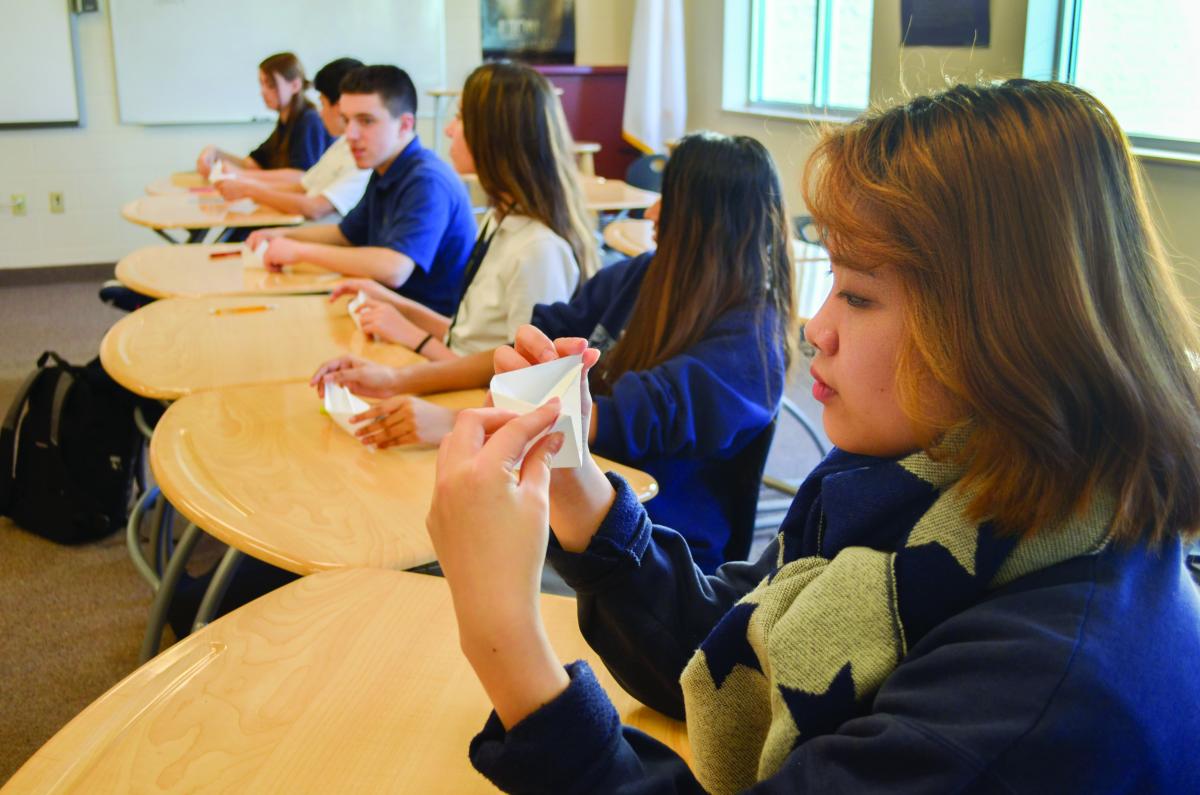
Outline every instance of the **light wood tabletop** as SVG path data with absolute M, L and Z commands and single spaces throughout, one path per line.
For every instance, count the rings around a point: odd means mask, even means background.
M 220 295 L 250 295 L 297 294 L 327 291 L 342 275 L 307 263 L 293 265 L 285 273 L 274 273 L 259 267 L 244 267 L 241 255 L 211 258 L 214 253 L 234 252 L 239 255 L 243 246 L 230 244 L 218 245 L 195 244 L 186 246 L 170 245 L 151 246 L 136 250 L 119 261 L 116 267 L 116 278 L 126 286 L 143 294 L 156 298 Z
M 435 556 L 424 525 L 433 490 L 437 448 L 431 444 L 372 450 L 342 430 L 322 410 L 316 391 L 306 384 L 275 384 L 217 390 L 188 396 L 173 404 L 157 424 L 150 447 L 150 460 L 157 484 L 173 506 L 202 529 L 226 543 L 254 557 L 299 574 L 347 566 L 404 569 L 433 562 Z M 654 479 L 639 470 L 599 459 L 602 468 L 622 474 L 643 501 L 658 493 Z M 431 395 L 424 399 L 453 408 L 471 408 L 483 405 L 484 389 Z
M 176 172 L 168 177 L 158 179 L 146 185 L 145 189 L 146 195 L 177 195 L 196 191 L 215 192 L 215 188 L 210 185 L 207 179 L 196 172 Z
M 74 793 L 109 792 L 356 792 L 471 793 L 496 792 L 468 763 L 468 745 L 490 712 L 490 703 L 460 650 L 449 588 L 440 577 L 367 568 L 323 573 L 300 579 L 215 621 L 146 663 L 86 708 L 34 754 L 6 785 L 5 792 Z M 621 690 L 579 633 L 574 598 L 542 595 L 541 611 L 551 643 L 562 661 L 586 658 L 626 723 L 643 730 L 690 759 L 685 726 L 643 706 Z
M 402 346 L 371 342 L 355 326 L 347 311 L 348 297 L 330 303 L 325 295 L 307 296 L 267 296 L 170 298 L 152 302 L 116 322 L 102 340 L 100 354 L 105 371 L 123 386 L 145 397 L 172 400 L 194 392 L 228 386 L 308 380 L 321 362 L 348 353 L 395 367 L 425 360 Z
M 660 194 L 633 187 L 623 181 L 593 176 L 580 176 L 586 207 L 593 212 L 613 212 L 625 210 L 648 208 L 660 198 Z M 487 198 L 475 175 L 463 175 L 473 207 L 478 211 L 487 206 Z
M 173 229 L 203 229 L 241 227 L 261 227 L 297 225 L 305 221 L 302 215 L 283 213 L 265 205 L 260 205 L 251 213 L 230 212 L 230 203 L 220 198 L 219 194 L 194 194 L 146 196 L 133 200 L 122 207 L 121 215 L 130 222 L 156 230 Z

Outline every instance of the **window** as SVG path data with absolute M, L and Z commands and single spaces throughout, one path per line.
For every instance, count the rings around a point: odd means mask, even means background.
M 1059 23 L 1060 35 L 1055 76 L 1090 91 L 1108 106 L 1137 146 L 1200 154 L 1200 93 L 1195 52 L 1200 31 L 1200 4 L 1193 0 L 1158 0 L 1152 3 L 1131 3 L 1126 0 L 1062 0 Z
M 752 0 L 750 29 L 751 49 L 749 104 L 759 107 L 801 111 L 840 111 L 855 113 L 867 107 L 871 54 L 873 0 Z

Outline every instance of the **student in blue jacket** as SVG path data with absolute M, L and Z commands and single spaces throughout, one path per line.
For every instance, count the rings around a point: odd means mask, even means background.
M 1149 217 L 1139 170 L 1113 115 L 1081 88 L 1015 79 L 999 86 L 959 86 L 826 132 L 806 172 L 807 203 L 829 246 L 835 278 L 832 294 L 807 327 L 826 431 L 837 447 L 803 484 L 777 539 L 756 563 L 731 563 L 705 578 L 676 531 L 652 524 L 623 481 L 600 471 L 589 457 L 580 470 L 547 469 L 561 436 L 546 436 L 523 457 L 525 446 L 556 419 L 556 404 L 521 417 L 492 408 L 464 411 L 441 446 L 429 530 L 453 596 L 463 648 L 496 709 L 469 749 L 475 767 L 510 792 L 1139 793 L 1191 791 L 1199 780 L 1200 599 L 1183 563 L 1182 540 L 1200 531 L 1200 378 L 1191 359 L 1200 343 Z M 559 665 L 535 607 L 549 525 L 550 561 L 578 592 L 581 629 L 622 685 L 646 704 L 687 721 L 693 767 L 621 721 L 584 662 Z M 584 340 L 550 340 L 528 327 L 495 360 L 501 371 L 583 351 Z
M 792 316 L 792 265 L 787 218 L 778 174 L 766 148 L 753 139 L 704 133 L 684 137 L 665 167 L 662 203 L 648 214 L 657 220 L 659 250 L 603 269 L 570 302 L 536 306 L 530 323 L 550 336 L 583 336 L 604 353 L 595 379 L 598 406 L 590 424 L 589 441 L 597 453 L 648 472 L 659 482 L 659 493 L 647 506 L 654 520 L 682 527 L 698 564 L 708 572 L 723 563 L 733 524 L 757 494 L 758 462 L 748 462 L 737 457 L 768 430 L 780 402 L 787 363 L 787 336 Z M 395 370 L 348 357 L 325 364 L 312 379 L 319 390 L 328 379 L 363 395 L 389 398 L 361 416 L 373 421 L 359 431 L 364 442 L 385 445 L 438 441 L 453 424 L 453 413 L 409 395 L 488 385 L 492 372 L 492 349 L 472 356 Z M 754 481 L 734 495 L 727 487 L 733 479 L 746 480 L 746 469 Z
M 260 63 L 258 76 L 263 102 L 269 109 L 278 113 L 277 125 L 267 139 L 245 158 L 208 146 L 204 148 L 197 159 L 197 171 L 207 177 L 217 160 L 223 161 L 233 172 L 266 169 L 296 169 L 304 171 L 312 167 L 334 140 L 325 127 L 313 103 L 306 98 L 305 91 L 311 87 L 299 58 L 289 51 L 270 55 Z

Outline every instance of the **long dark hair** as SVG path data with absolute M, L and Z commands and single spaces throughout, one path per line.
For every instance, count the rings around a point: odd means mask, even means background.
M 572 139 L 558 98 L 546 77 L 526 66 L 509 62 L 492 62 L 476 68 L 466 80 L 460 104 L 464 137 L 472 155 L 481 187 L 499 210 L 528 216 L 539 220 L 570 245 L 581 271 L 581 281 L 598 270 L 599 261 L 591 214 L 587 211 L 572 151 Z
M 299 59 L 293 52 L 280 52 L 266 58 L 258 65 L 261 71 L 272 78 L 280 77 L 287 81 L 300 79 L 302 88 L 292 96 L 286 108 L 281 110 L 281 118 L 287 116 L 281 123 L 278 159 L 283 167 L 290 165 L 289 141 L 291 130 L 306 109 L 315 109 L 311 101 L 307 99 L 304 92 L 312 86 Z
M 794 315 L 793 264 L 790 229 L 778 172 L 765 146 L 750 137 L 700 132 L 683 137 L 665 166 L 657 250 L 643 280 L 622 339 L 601 359 L 593 386 L 598 394 L 608 393 L 622 373 L 649 369 L 685 351 L 699 341 L 718 318 L 734 307 L 746 306 L 761 314 L 769 311 L 772 323 L 768 336 L 759 339 L 763 353 L 772 345 L 781 346 L 787 358 L 787 342 Z

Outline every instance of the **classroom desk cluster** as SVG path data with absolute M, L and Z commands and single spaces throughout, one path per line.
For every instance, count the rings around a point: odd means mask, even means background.
M 322 361 L 348 353 L 393 366 L 422 360 L 403 347 L 373 342 L 355 327 L 343 301 L 327 299 L 337 275 L 304 265 L 278 275 L 244 265 L 234 246 L 192 244 L 139 249 L 120 261 L 116 275 L 126 286 L 158 299 L 116 322 L 102 341 L 101 362 L 115 381 L 139 395 L 171 403 L 151 434 L 148 460 L 163 497 L 189 522 L 163 569 L 149 574 L 156 591 L 142 652 L 145 663 L 77 716 L 29 760 L 3 788 L 7 792 L 177 791 L 201 788 L 251 790 L 493 792 L 467 761 L 466 746 L 489 712 L 488 701 L 461 652 L 449 591 L 442 578 L 402 570 L 435 562 L 424 521 L 431 497 L 437 450 L 429 445 L 373 451 L 335 426 L 307 381 Z M 123 216 L 158 231 L 184 229 L 193 243 L 214 229 L 299 223 L 266 207 L 239 214 L 198 198 L 211 195 L 194 175 L 178 174 L 147 186 L 148 195 L 125 206 Z M 573 599 L 544 595 L 541 607 L 551 639 L 564 660 L 587 658 L 626 720 L 688 755 L 684 725 L 656 713 L 624 694 L 580 636 Z M 155 657 L 172 589 L 201 531 L 230 545 L 197 615 L 196 631 Z M 244 554 L 305 576 L 208 624 L 234 562 Z M 608 461 L 601 464 L 625 476 L 643 501 L 658 489 L 647 474 Z M 460 408 L 481 405 L 485 393 L 474 390 L 429 396 L 436 403 Z M 609 203 L 634 201 L 618 185 L 593 180 Z M 137 533 L 131 528 L 131 553 L 141 555 Z M 646 207 L 657 195 L 634 197 Z

